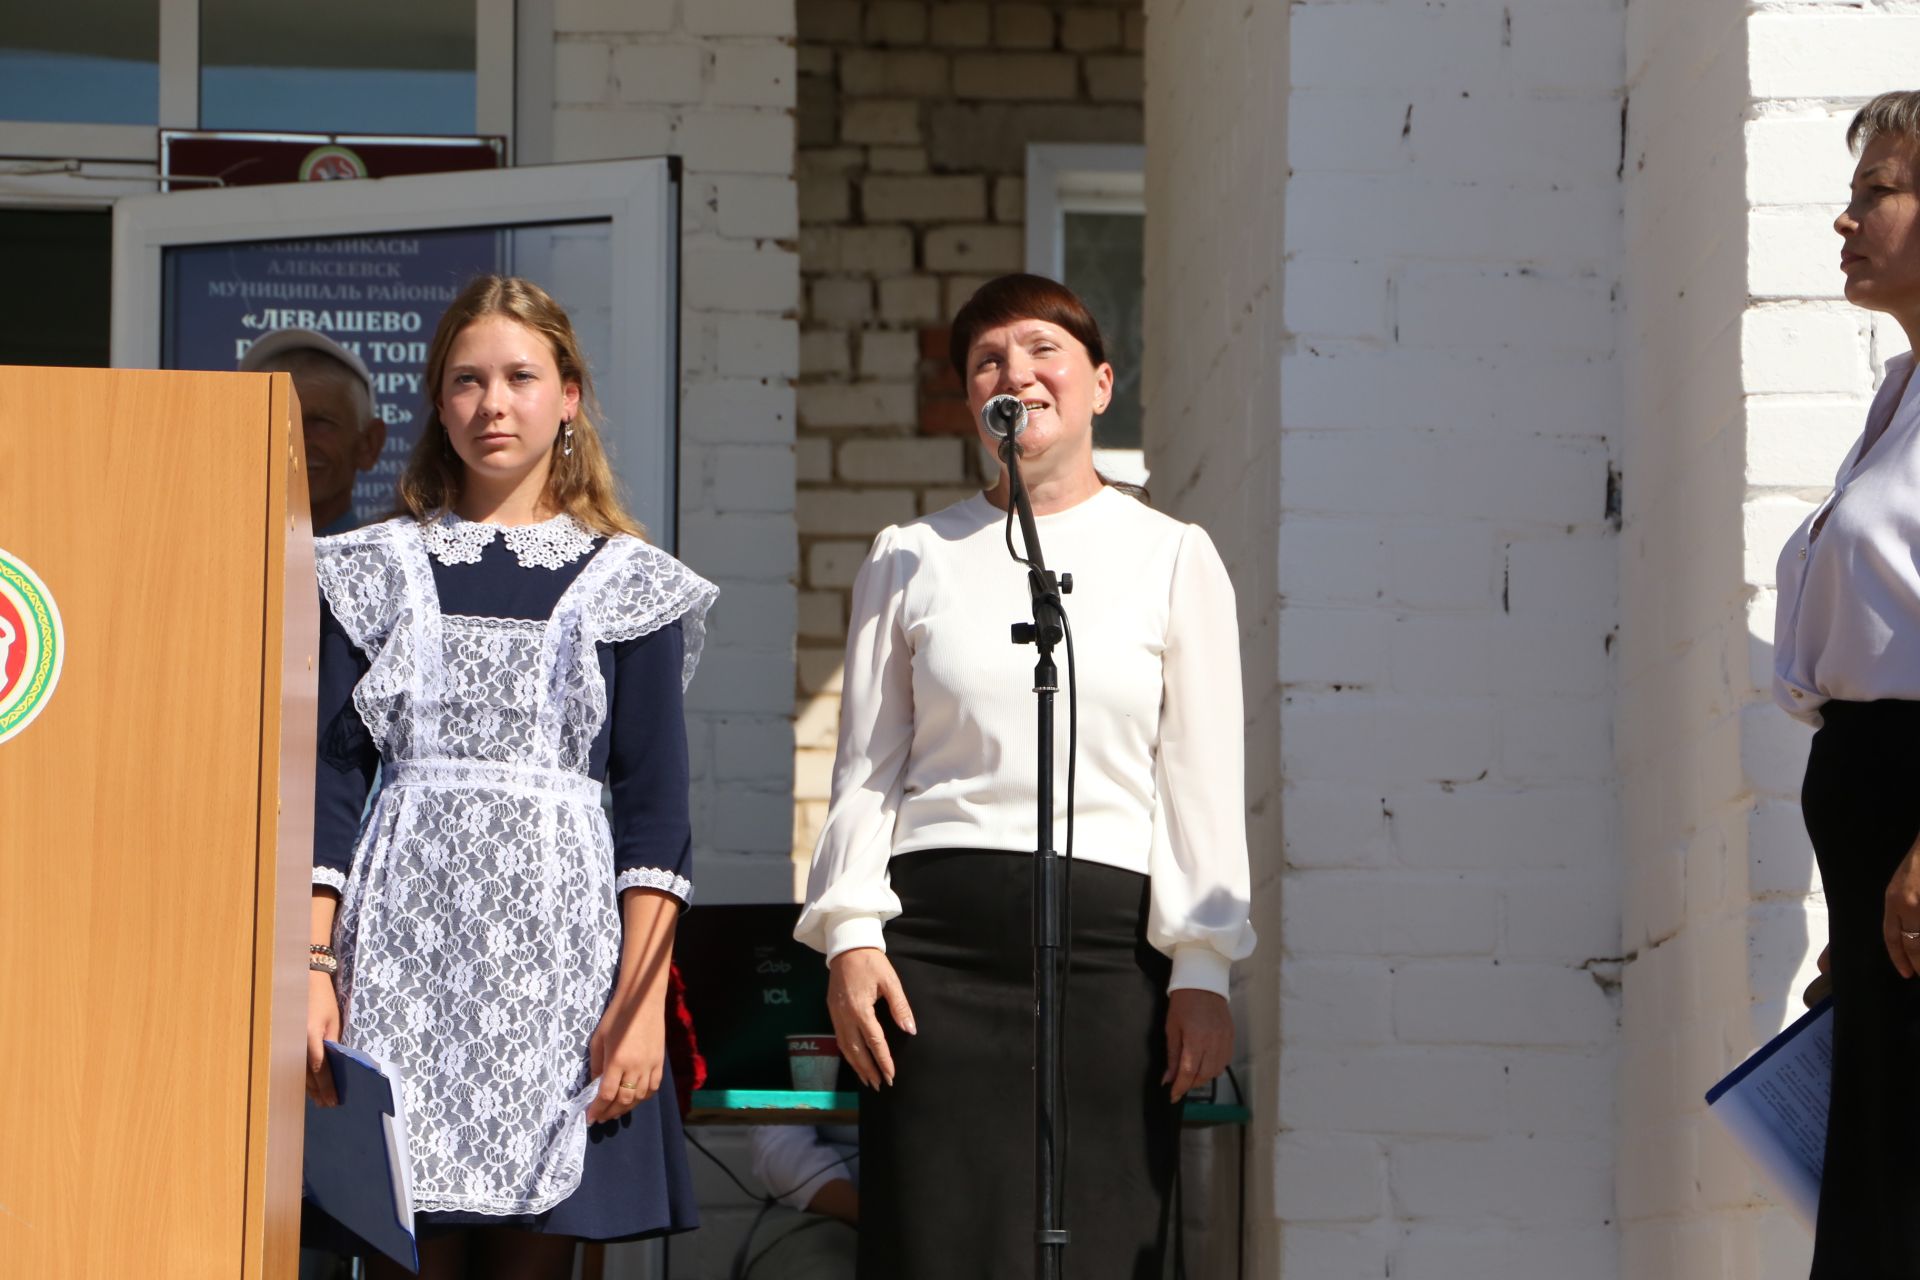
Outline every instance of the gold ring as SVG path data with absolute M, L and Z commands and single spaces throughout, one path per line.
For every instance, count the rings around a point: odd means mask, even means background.
M 622 1092 L 637 1092 L 637 1086 L 633 1085 L 622 1084 L 618 1086 L 617 1091 Z

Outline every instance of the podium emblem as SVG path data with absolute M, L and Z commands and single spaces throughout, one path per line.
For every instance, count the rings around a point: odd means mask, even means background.
M 45 585 L 27 565 L 0 548 L 0 743 L 21 732 L 43 710 L 57 686 L 64 660 L 65 636 L 58 609 Z

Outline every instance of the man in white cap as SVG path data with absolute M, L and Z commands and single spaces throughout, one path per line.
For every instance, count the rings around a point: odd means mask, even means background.
M 385 422 L 377 415 L 371 374 L 361 358 L 327 336 L 308 329 L 288 328 L 265 334 L 248 349 L 238 365 L 242 372 L 289 372 L 301 407 L 312 521 L 315 537 L 345 532 L 357 526 L 352 507 L 352 493 L 356 475 L 373 469 L 385 441 Z

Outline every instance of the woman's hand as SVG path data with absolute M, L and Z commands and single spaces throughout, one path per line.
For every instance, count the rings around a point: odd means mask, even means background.
M 1231 1060 L 1234 1032 L 1228 1000 L 1217 994 L 1199 989 L 1178 989 L 1170 993 L 1167 1020 L 1168 1068 L 1161 1083 L 1171 1085 L 1171 1098 L 1177 1102 L 1192 1088 L 1217 1078 Z
M 616 994 L 593 1034 L 589 1044 L 591 1072 L 600 1080 L 598 1093 L 585 1114 L 590 1124 L 619 1118 L 656 1092 L 662 1082 L 665 1057 L 665 1000 L 644 995 L 628 999 Z
M 1920 842 L 1916 842 L 1893 875 L 1886 890 L 1883 920 L 1883 937 L 1892 963 L 1903 978 L 1913 978 L 1920 969 Z
M 828 1005 L 840 1051 L 864 1085 L 877 1089 L 894 1081 L 894 1064 L 875 1008 L 884 998 L 895 1025 L 910 1034 L 918 1033 L 898 976 L 883 951 L 869 946 L 842 952 L 831 960 Z
M 321 1107 L 337 1106 L 338 1101 L 331 1072 L 328 1068 L 323 1042 L 329 1040 L 338 1043 L 340 1035 L 339 1006 L 332 975 L 309 969 L 309 984 L 305 1086 L 308 1097 Z
M 664 1074 L 666 1033 L 665 1014 L 674 931 L 681 905 L 678 899 L 658 890 L 633 887 L 621 893 L 622 948 L 618 976 L 608 1006 L 589 1042 L 590 1071 L 601 1082 L 585 1116 L 590 1124 L 619 1118 L 658 1091 Z

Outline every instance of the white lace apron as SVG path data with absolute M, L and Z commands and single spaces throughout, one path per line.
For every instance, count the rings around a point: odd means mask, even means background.
M 429 538 L 444 561 L 465 562 L 459 525 L 396 520 L 318 543 L 318 580 L 338 621 L 372 664 L 353 692 L 356 707 L 382 754 L 382 780 L 344 879 L 321 868 L 314 878 L 343 890 L 335 927 L 344 1041 L 395 1067 L 402 1080 L 412 1151 L 414 1199 L 419 1210 L 508 1215 L 540 1213 L 570 1195 L 580 1182 L 586 1138 L 584 1112 L 594 1093 L 587 1048 L 616 978 L 621 933 L 616 894 L 633 883 L 689 895 L 690 886 L 668 869 L 639 868 L 614 877 L 611 835 L 587 762 L 609 707 L 595 645 L 643 636 L 680 618 L 685 641 L 684 685 L 697 660 L 714 588 L 671 557 L 634 538 L 614 537 L 584 567 L 545 621 L 442 615 L 428 557 Z

